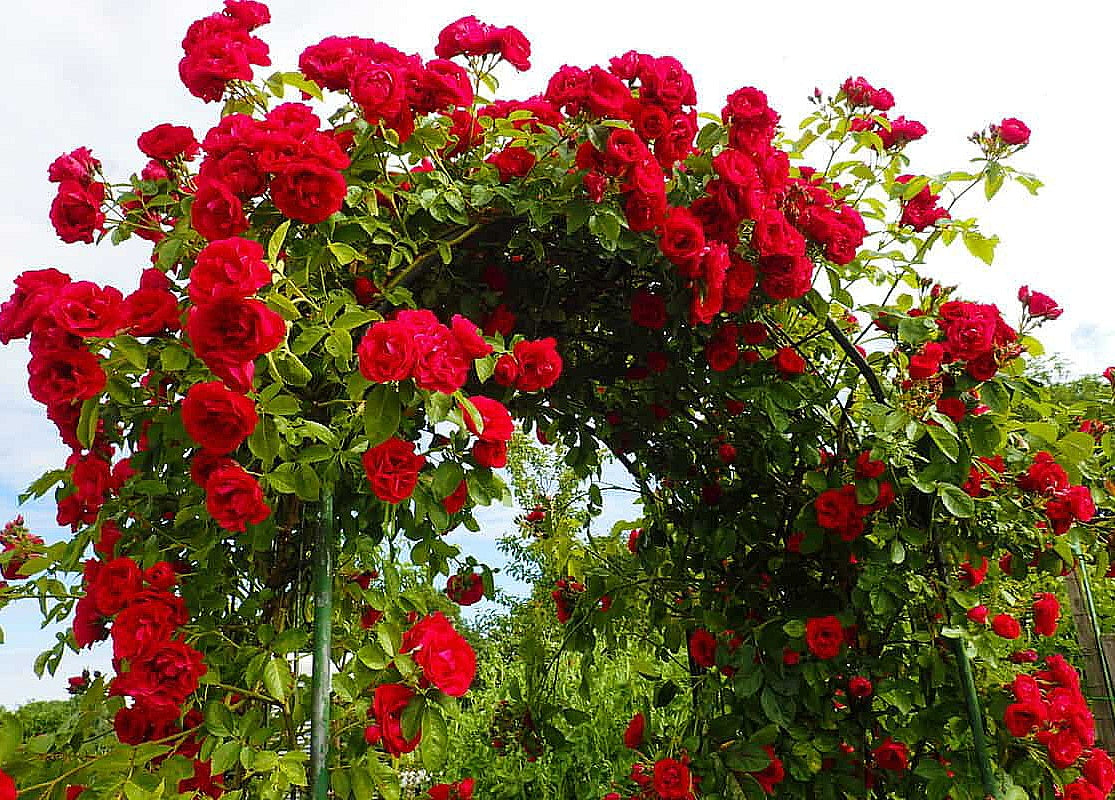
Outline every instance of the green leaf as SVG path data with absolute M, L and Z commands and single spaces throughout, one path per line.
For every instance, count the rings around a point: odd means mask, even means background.
M 279 225 L 272 234 L 268 241 L 267 250 L 268 260 L 273 263 L 277 262 L 292 221 L 288 219 Z
M 299 499 L 310 502 L 316 501 L 320 495 L 321 481 L 317 474 L 311 465 L 307 463 L 299 463 L 295 471 L 293 483 L 295 492 Z
M 164 348 L 160 354 L 160 364 L 163 371 L 171 372 L 185 369 L 188 365 L 190 360 L 190 355 L 185 349 L 175 343 L 170 343 Z
M 948 512 L 957 518 L 969 518 L 974 516 L 975 507 L 973 498 L 966 493 L 960 488 L 954 485 L 946 483 L 940 483 L 937 488 L 938 494 Z
M 340 242 L 331 242 L 326 246 L 340 265 L 346 265 L 358 259 L 364 258 L 359 251 L 347 244 Z
M 211 758 L 211 767 L 215 774 L 219 774 L 233 767 L 238 761 L 242 744 L 238 741 L 227 741 L 219 746 L 215 749 Z
M 147 365 L 147 348 L 132 336 L 119 336 L 113 339 L 113 349 L 121 353 L 128 362 L 138 369 L 145 369 Z
M 1066 458 L 1071 463 L 1078 464 L 1091 456 L 1095 447 L 1095 441 L 1090 434 L 1078 431 L 1067 434 L 1057 442 L 1057 448 Z
M 422 718 L 422 739 L 420 745 L 420 754 L 424 766 L 428 771 L 435 772 L 440 769 L 445 762 L 448 750 L 448 734 L 446 722 L 440 708 L 435 704 L 428 704 L 425 708 Z
M 311 381 L 313 376 L 311 372 L 299 358 L 289 351 L 280 350 L 269 355 L 278 376 L 285 384 L 297 387 L 306 386 Z
M 325 350 L 331 355 L 342 360 L 347 363 L 352 358 L 353 350 L 353 345 L 352 338 L 348 331 L 343 329 L 334 329 L 325 340 Z
M 285 706 L 287 698 L 293 685 L 293 677 L 289 665 L 283 658 L 275 657 L 268 662 L 263 671 L 263 682 L 270 696 L 277 700 Z
M 1054 444 L 1058 441 L 1059 428 L 1055 423 L 1042 421 L 1025 423 L 1024 427 L 1027 432 L 1049 444 Z
M 435 470 L 433 474 L 432 491 L 435 499 L 442 500 L 454 492 L 465 477 L 464 471 L 456 461 L 443 461 Z
M 392 386 L 385 384 L 376 384 L 369 393 L 365 401 L 364 420 L 364 427 L 370 446 L 375 446 L 389 439 L 397 431 L 401 418 L 402 408 L 398 391 Z
M 76 432 L 78 440 L 84 448 L 89 449 L 95 437 L 98 425 L 101 395 L 97 395 L 84 401 L 82 405 Z
M 964 232 L 963 236 L 964 244 L 970 253 L 984 262 L 989 265 L 993 262 L 995 249 L 999 241 L 998 236 L 986 237 L 976 231 L 969 230 Z
M 960 451 L 959 442 L 956 436 L 941 426 L 931 425 L 926 427 L 927 433 L 940 450 L 950 461 L 955 463 L 958 460 Z

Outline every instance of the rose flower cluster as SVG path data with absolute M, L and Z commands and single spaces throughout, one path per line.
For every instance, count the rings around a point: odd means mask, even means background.
M 1052 765 L 1056 769 L 1080 768 L 1081 776 L 1064 787 L 1064 799 L 1069 800 L 1100 800 L 1108 796 L 1115 784 L 1115 768 L 1105 751 L 1092 747 L 1095 740 L 1095 726 L 1093 717 L 1081 692 L 1079 674 L 1059 653 L 1046 657 L 1046 669 L 1016 676 L 1010 687 L 1015 701 L 1006 707 L 1003 723 L 1011 735 L 1018 738 L 1031 737 L 1046 748 Z
M 443 613 L 436 612 L 417 621 L 403 634 L 400 652 L 410 654 L 422 672 L 419 688 L 431 687 L 453 697 L 461 697 L 466 693 L 476 674 L 476 656 L 468 642 L 453 627 Z M 421 740 L 421 729 L 410 739 L 405 738 L 402 729 L 402 715 L 407 706 L 417 694 L 414 688 L 402 683 L 382 683 L 376 687 L 369 714 L 376 722 L 365 729 L 365 739 L 370 745 L 381 744 L 389 754 L 396 756 L 413 751 Z

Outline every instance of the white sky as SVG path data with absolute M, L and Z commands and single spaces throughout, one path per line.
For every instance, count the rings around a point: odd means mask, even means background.
M 1042 334 L 1048 348 L 1065 356 L 1080 370 L 1097 372 L 1115 361 L 1115 320 L 1111 314 L 1110 189 L 1105 185 L 1105 143 L 1115 123 L 1107 93 L 1114 70 L 1108 27 L 1097 18 L 1098 3 L 1071 0 L 1051 9 L 1024 2 L 860 2 L 852 4 L 803 0 L 792 4 L 739 2 L 691 4 L 565 0 L 559 3 L 374 0 L 273 0 L 272 23 L 258 32 L 271 46 L 273 69 L 295 69 L 300 50 L 328 35 L 364 35 L 430 58 L 440 28 L 468 12 L 496 25 L 516 24 L 533 43 L 533 69 L 521 77 L 504 67 L 502 97 L 523 97 L 540 91 L 560 64 L 593 65 L 629 49 L 678 57 L 696 78 L 700 110 L 719 111 L 728 92 L 747 84 L 762 88 L 790 127 L 809 111 L 807 97 L 816 85 L 831 94 L 847 75 L 862 75 L 895 93 L 895 111 L 926 123 L 930 136 L 908 147 L 916 171 L 931 173 L 964 168 L 975 149 L 964 140 L 969 133 L 1011 115 L 1033 128 L 1032 144 L 1012 163 L 1039 175 L 1047 185 L 1036 199 L 1017 186 L 1007 186 L 989 206 L 973 191 L 955 211 L 958 216 L 980 216 L 985 231 L 1003 239 L 991 269 L 968 256 L 959 243 L 931 260 L 927 273 L 959 285 L 970 299 L 998 302 L 1010 320 L 1018 312 L 1014 294 L 1021 283 L 1056 297 L 1067 311 Z M 111 176 L 122 179 L 145 163 L 134 144 L 138 134 L 161 122 L 192 125 L 199 138 L 217 121 L 217 107 L 193 99 L 176 78 L 181 39 L 190 21 L 220 8 L 217 0 L 145 3 L 138 0 L 57 0 L 48 4 L 5 0 L 0 46 L 6 60 L 6 108 L 0 141 L 0 301 L 10 296 L 12 279 L 24 269 L 53 266 L 79 278 L 135 289 L 148 252 L 142 243 L 95 248 L 60 243 L 46 217 L 55 188 L 46 181 L 46 167 L 57 155 L 82 145 L 90 147 Z M 65 460 L 53 427 L 26 393 L 26 349 L 14 344 L 0 350 L 0 522 L 16 515 L 15 497 L 35 476 Z M 56 682 L 28 681 L 32 656 L 50 641 L 32 616 L 9 609 L 0 619 L 9 641 L 0 651 L 0 706 L 61 695 L 64 677 L 88 665 L 105 668 L 107 657 L 65 660 Z M 39 533 L 54 537 L 53 510 L 42 505 L 25 510 Z

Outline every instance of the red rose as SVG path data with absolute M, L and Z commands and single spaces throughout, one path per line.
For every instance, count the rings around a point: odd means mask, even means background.
M 460 343 L 449 328 L 439 322 L 434 314 L 427 310 L 406 310 L 398 313 L 395 318 L 411 335 L 416 356 L 412 374 L 417 388 L 451 394 L 461 388 L 466 381 L 471 363 Z
M 0 800 L 17 800 L 18 795 L 18 791 L 13 778 L 6 772 L 0 769 Z
M 783 347 L 778 350 L 772 358 L 772 362 L 781 377 L 787 379 L 803 374 L 806 368 L 806 361 L 791 347 Z
M 49 309 L 52 318 L 61 329 L 81 338 L 111 338 L 124 326 L 123 295 L 113 287 L 100 287 L 89 281 L 78 281 L 62 286 Z
M 1069 729 L 1062 729 L 1050 735 L 1046 742 L 1051 765 L 1057 769 L 1067 769 L 1082 755 L 1084 746 L 1073 730 Z
M 476 671 L 476 656 L 470 645 L 452 626 L 442 612 L 436 612 L 421 620 L 403 634 L 400 653 L 414 653 L 413 658 L 422 669 L 424 677 L 445 694 L 456 697 L 465 695 L 474 678 Z
M 909 369 L 910 377 L 915 380 L 926 380 L 937 374 L 940 370 L 941 362 L 944 356 L 944 348 L 940 343 L 931 342 L 924 345 L 920 352 L 911 356 L 909 362 Z
M 539 340 L 518 342 L 513 348 L 513 355 L 521 371 L 515 383 L 515 389 L 526 392 L 533 392 L 549 388 L 555 383 L 560 376 L 563 364 L 560 356 L 556 350 L 556 341 L 552 336 Z
M 507 443 L 503 441 L 492 441 L 480 440 L 474 444 L 471 453 L 474 459 L 479 466 L 496 469 L 505 467 L 507 463 Z
M 100 616 L 109 617 L 121 611 L 142 589 L 142 581 L 141 572 L 132 558 L 122 557 L 106 562 L 90 562 L 94 567 L 91 571 L 87 569 L 87 592 Z
M 627 748 L 633 750 L 637 750 L 644 744 L 646 720 L 644 714 L 640 712 L 632 717 L 624 733 L 624 743 Z
M 311 162 L 303 162 L 288 166 L 278 173 L 271 182 L 271 196 L 275 205 L 285 216 L 309 224 L 316 224 L 322 222 L 341 209 L 347 190 L 345 179 L 337 170 Z
M 865 699 L 869 697 L 873 694 L 873 684 L 868 678 L 861 676 L 854 676 L 849 680 L 848 689 L 849 696 L 856 699 Z
M 165 561 L 160 561 L 143 571 L 143 580 L 154 589 L 164 592 L 168 592 L 177 582 L 177 573 L 173 566 Z
M 194 229 L 206 239 L 213 240 L 223 239 L 239 235 L 249 228 L 249 223 L 246 217 L 240 200 L 227 185 L 220 181 L 200 175 L 196 181 L 197 189 L 191 210 L 191 221 Z
M 882 769 L 893 771 L 905 771 L 908 767 L 908 747 L 903 743 L 894 741 L 888 736 L 881 744 L 872 751 L 872 755 L 877 766 Z
M 211 472 L 205 485 L 207 510 L 212 518 L 225 530 L 240 533 L 245 532 L 247 524 L 257 524 L 263 522 L 270 514 L 270 507 L 266 504 L 264 494 L 257 480 L 236 463 L 231 466 L 219 466 Z
M 1029 142 L 1031 131 L 1027 125 L 1021 121 L 1015 118 L 1006 118 L 1001 121 L 998 126 L 993 126 L 1000 139 L 1006 144 L 1013 146 L 1024 145 Z
M 92 243 L 96 232 L 103 230 L 105 216 L 101 209 L 104 198 L 104 185 L 96 182 L 84 184 L 71 180 L 64 180 L 59 186 L 58 192 L 50 208 L 49 217 L 59 237 L 66 243 Z
M 516 321 L 515 314 L 507 308 L 505 304 L 501 303 L 488 314 L 482 326 L 482 329 L 485 336 L 494 336 L 497 332 L 505 336 L 509 336 L 515 325 Z
M 368 328 L 357 349 L 358 362 L 360 371 L 367 379 L 376 383 L 384 383 L 404 380 L 410 377 L 417 357 L 411 329 L 394 319 L 375 323 Z
M 506 442 L 511 440 L 514 429 L 514 423 L 508 410 L 499 401 L 483 396 L 473 396 L 468 399 L 476 409 L 481 419 L 482 425 L 482 430 L 478 431 L 476 422 L 466 407 L 462 407 L 462 415 L 468 430 L 484 441 L 493 441 Z
M 968 619 L 978 624 L 983 625 L 987 623 L 989 611 L 987 607 L 981 604 L 974 607 L 968 610 L 966 615 Z
M 74 181 L 83 185 L 90 183 L 95 172 L 101 169 L 101 162 L 93 156 L 90 150 L 85 147 L 80 147 L 69 153 L 60 156 L 48 167 L 48 178 L 50 182 L 61 183 L 67 180 Z
M 497 168 L 501 183 L 506 183 L 515 178 L 525 177 L 535 165 L 537 158 L 526 147 L 510 146 L 487 157 L 484 162 L 491 164 Z
M 662 800 L 689 800 L 693 797 L 692 786 L 692 779 L 688 768 L 685 763 L 674 759 L 666 758 L 655 762 L 653 773 L 653 787 Z
M 1055 595 L 1047 592 L 1041 594 L 1033 605 L 1034 630 L 1040 635 L 1050 637 L 1056 634 L 1060 612 L 1060 605 Z
M 482 577 L 479 573 L 470 572 L 463 575 L 455 574 L 449 577 L 445 592 L 448 598 L 459 605 L 466 606 L 474 604 L 484 597 L 484 589 Z
M 1091 749 L 1087 760 L 1082 769 L 1083 776 L 1087 781 L 1100 790 L 1103 795 L 1108 794 L 1115 785 L 1115 766 L 1108 754 L 1099 748 Z
M 364 452 L 362 457 L 363 465 L 373 493 L 378 499 L 391 504 L 399 503 L 411 496 L 417 484 L 419 473 L 426 461 L 425 457 L 416 454 L 414 443 L 394 437 Z
M 361 107 L 366 119 L 373 123 L 383 120 L 388 121 L 395 119 L 406 110 L 406 91 L 407 71 L 398 65 L 370 62 L 361 65 L 352 77 L 351 92 L 353 98 Z
M 689 637 L 689 653 L 695 664 L 704 668 L 709 668 L 715 665 L 716 639 L 709 631 L 703 628 L 696 628 Z
M 497 29 L 490 25 L 482 22 L 474 16 L 469 15 L 449 24 L 440 31 L 434 53 L 440 58 L 447 59 L 459 55 L 469 55 L 478 56 L 487 55 L 498 51 Z
M 179 330 L 179 317 L 178 298 L 172 293 L 164 289 L 142 287 L 124 298 L 123 306 L 124 328 L 134 336 L 155 336 L 165 332 Z
M 430 787 L 428 794 L 429 800 L 472 800 L 475 782 L 473 778 L 468 778 L 452 784 L 438 784 Z
M 530 62 L 531 46 L 529 41 L 522 32 L 513 26 L 508 26 L 498 30 L 497 38 L 500 56 L 519 71 L 525 71 L 530 69 Z
M 775 786 L 785 780 L 785 770 L 782 762 L 776 755 L 772 745 L 763 745 L 764 750 L 770 759 L 770 763 L 762 770 L 750 773 L 760 785 L 766 794 L 773 794 Z
M 840 652 L 844 643 L 844 629 L 838 618 L 832 615 L 819 618 L 811 618 L 806 622 L 805 637 L 806 643 L 811 653 L 818 658 L 825 660 L 835 658 Z
M 496 362 L 493 377 L 496 383 L 501 386 L 508 387 L 513 386 L 519 375 L 519 367 L 513 355 L 505 354 L 499 357 Z
M 453 316 L 450 327 L 453 335 L 468 359 L 473 360 L 487 356 L 492 352 L 493 348 L 483 337 L 479 326 L 467 318 L 459 314 Z
M 700 255 L 705 245 L 704 231 L 700 221 L 689 209 L 682 207 L 674 207 L 669 210 L 660 227 L 659 234 L 659 246 L 663 254 L 674 264 L 682 267 L 696 260 Z
M 229 378 L 224 372 L 254 362 L 256 358 L 277 348 L 285 340 L 286 324 L 281 316 L 256 299 L 228 298 L 191 308 L 187 318 L 186 331 L 196 354 L 227 383 Z
M 264 252 L 263 246 L 255 241 L 238 237 L 212 241 L 198 255 L 195 264 L 190 272 L 189 295 L 191 301 L 196 304 L 202 304 L 221 299 L 234 299 L 247 297 L 271 282 L 271 270 L 263 260 Z
M 1046 718 L 1044 707 L 1039 694 L 1036 699 L 1015 703 L 1008 705 L 1004 713 L 1004 725 L 1013 737 L 1022 737 L 1027 735 L 1044 723 Z
M 1017 639 L 1021 633 L 1021 629 L 1017 620 L 1008 614 L 1002 613 L 992 619 L 992 630 L 1000 637 L 1010 640 Z
M 466 480 L 462 480 L 451 494 L 442 500 L 443 507 L 448 514 L 455 514 L 461 511 L 467 502 L 468 496 L 468 488 Z
M 113 680 L 111 693 L 132 696 L 138 700 L 181 705 L 189 695 L 198 688 L 200 678 L 207 671 L 202 654 L 181 640 L 164 640 L 153 645 L 152 649 L 131 661 L 129 671 L 119 675 Z
M 254 403 L 251 399 L 229 390 L 220 382 L 210 382 L 192 385 L 182 403 L 182 418 L 187 434 L 203 448 L 213 453 L 225 454 L 235 450 L 255 429 L 258 419 Z
M 37 270 L 28 270 L 17 276 L 14 282 L 15 290 L 11 297 L 0 306 L 0 344 L 6 344 L 15 339 L 21 339 L 29 335 L 36 319 L 47 310 L 56 299 L 58 290 L 70 282 L 70 276 L 52 268 Z
M 114 659 L 133 659 L 150 651 L 161 643 L 170 640 L 175 631 L 190 620 L 185 604 L 181 598 L 166 592 L 149 590 L 139 594 L 118 614 L 112 626 L 113 654 Z
M 150 158 L 165 161 L 169 161 L 181 155 L 185 160 L 191 160 L 199 153 L 200 146 L 190 128 L 185 126 L 177 126 L 165 123 L 157 126 L 140 135 L 137 142 L 138 148 L 142 153 Z

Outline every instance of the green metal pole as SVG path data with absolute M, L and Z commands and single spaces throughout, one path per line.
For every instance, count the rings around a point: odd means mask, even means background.
M 953 639 L 953 648 L 958 664 L 961 682 L 965 697 L 969 721 L 972 732 L 976 755 L 986 795 L 1000 800 L 1000 795 L 991 768 L 989 753 L 984 730 L 982 715 L 969 658 L 960 639 Z
M 1100 663 L 1106 694 L 1105 700 L 1115 715 L 1115 685 L 1103 646 L 1101 630 L 1096 606 L 1087 567 L 1083 560 L 1079 545 L 1074 545 L 1073 552 L 1077 562 L 1074 568 L 1078 571 L 1082 592 L 1086 602 L 1089 619 L 1096 645 L 1098 659 Z
M 311 794 L 313 800 L 328 800 L 330 784 L 327 763 L 329 747 L 331 676 L 332 586 L 333 533 L 334 529 L 333 500 L 330 487 L 324 487 L 321 498 L 320 515 L 314 527 L 313 558 L 314 631 L 311 706 L 310 772 Z

